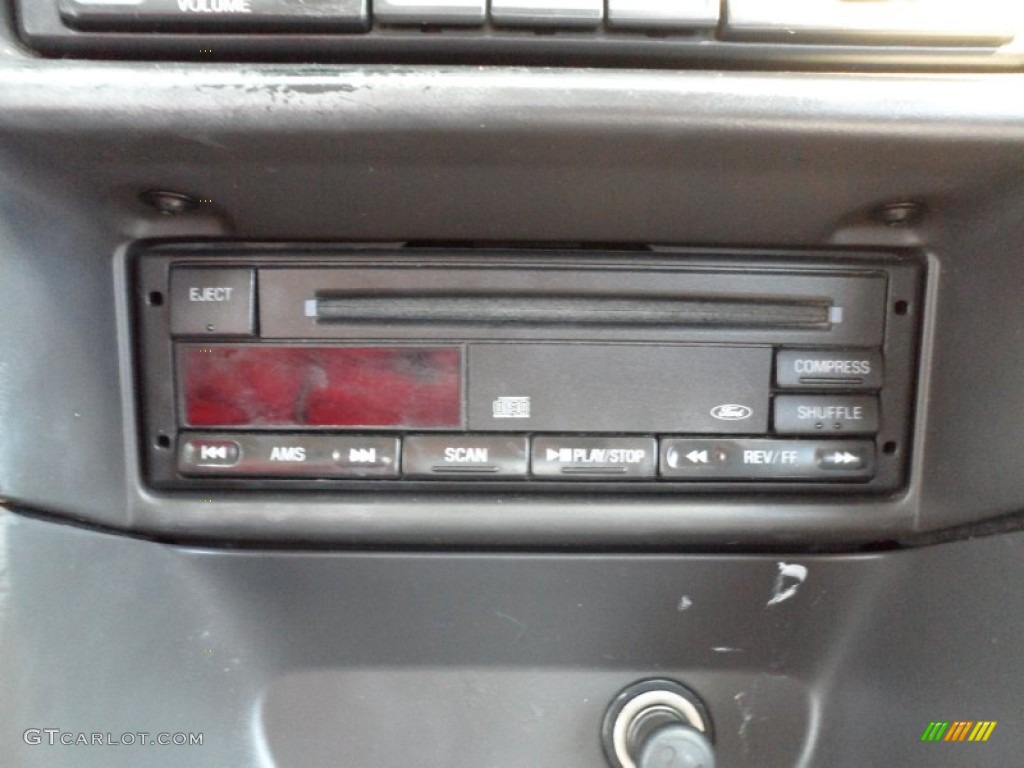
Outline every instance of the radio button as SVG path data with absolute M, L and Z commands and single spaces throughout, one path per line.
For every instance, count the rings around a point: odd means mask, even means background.
M 354 437 L 328 437 L 331 453 L 330 458 L 333 463 L 333 475 L 348 477 L 396 477 L 399 473 L 400 439 L 396 437 Z
M 255 273 L 253 269 L 222 268 L 179 268 L 172 271 L 170 281 L 170 312 L 171 334 L 177 336 L 251 336 L 255 333 L 254 306 Z
M 883 384 L 883 363 L 881 353 L 876 350 L 802 350 L 779 350 L 776 356 L 776 385 L 782 388 L 815 388 L 838 387 L 849 389 L 879 389 Z
M 180 450 L 180 461 L 183 473 L 190 468 L 226 468 L 235 466 L 239 462 L 241 451 L 239 444 L 233 440 L 209 439 L 196 438 L 183 441 Z
M 274 31 L 364 31 L 368 23 L 368 0 L 60 0 L 61 15 L 70 26 L 94 29 L 194 30 L 200 32 L 259 30 Z
M 839 445 L 831 447 L 818 448 L 816 454 L 816 463 L 819 468 L 825 470 L 840 470 L 844 471 L 865 469 L 872 457 L 873 451 L 869 443 L 862 445 Z
M 621 28 L 644 28 L 685 29 L 717 26 L 719 20 L 720 4 L 719 0 L 608 0 L 607 6 L 608 22 L 610 26 Z
M 774 402 L 774 430 L 780 434 L 872 434 L 878 431 L 879 423 L 878 399 L 872 396 L 856 395 L 847 396 L 833 395 L 778 395 Z
M 426 478 L 459 477 L 499 478 L 526 477 L 528 468 L 527 440 L 525 436 L 414 435 L 405 437 L 402 463 L 404 476 Z
M 537 27 L 571 26 L 576 27 L 597 27 L 604 17 L 604 0 L 491 0 L 490 11 L 491 19 L 495 24 Z
M 360 436 L 255 434 L 245 433 L 230 439 L 222 435 L 191 436 L 182 441 L 178 464 L 181 474 L 259 477 L 311 478 L 394 477 L 398 475 L 399 437 L 368 437 Z M 203 456 L 214 456 L 212 461 Z
M 640 437 L 571 437 L 546 436 L 532 438 L 532 475 L 542 478 L 571 480 L 604 479 L 630 479 L 655 477 L 657 468 L 657 445 L 654 438 Z
M 789 43 L 924 45 L 952 45 L 967 44 L 993 46 L 1011 41 L 1016 33 L 1016 3 L 1003 0 L 982 0 L 970 3 L 945 0 L 910 0 L 882 2 L 859 2 L 851 0 L 789 0 L 770 2 L 763 0 L 728 0 L 725 33 L 747 40 L 779 40 Z
M 874 470 L 874 445 L 869 441 L 847 441 L 692 439 L 661 439 L 660 470 L 662 477 L 674 479 L 720 481 L 795 480 L 869 480 Z
M 479 26 L 483 24 L 486 18 L 486 0 L 375 0 L 373 4 L 373 15 L 375 20 L 385 24 L 434 24 Z

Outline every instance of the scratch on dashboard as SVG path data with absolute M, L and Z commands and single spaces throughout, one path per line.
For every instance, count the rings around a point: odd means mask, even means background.
M 747 730 L 753 719 L 752 707 L 749 702 L 749 696 L 746 691 L 735 694 L 734 698 L 740 711 L 741 721 L 737 734 L 743 743 L 744 754 L 749 747 L 746 742 Z
M 755 699 L 758 695 L 760 684 L 765 677 L 763 673 L 754 678 L 749 690 L 738 692 L 734 696 L 741 718 L 737 733 L 742 745 L 742 751 L 745 761 L 749 760 L 750 752 L 750 743 L 748 737 L 748 731 L 751 724 L 757 719 L 764 721 L 767 717 L 755 718 Z
M 809 571 L 805 566 L 798 564 L 789 564 L 779 561 L 778 566 L 779 570 L 774 582 L 772 594 L 765 607 L 777 605 L 795 596 L 807 577 Z
M 513 623 L 519 630 L 514 639 L 516 641 L 520 640 L 525 634 L 527 630 L 527 625 L 514 617 L 503 613 L 499 611 L 495 611 L 495 616 Z
M 717 647 L 713 647 L 711 650 L 716 653 L 744 653 L 743 649 L 734 647 L 722 646 Z
M 345 82 L 307 82 L 305 83 L 288 83 L 282 86 L 286 90 L 293 93 L 317 95 L 344 93 L 353 93 L 359 91 L 361 87 Z M 365 85 L 363 89 L 370 90 L 373 86 Z

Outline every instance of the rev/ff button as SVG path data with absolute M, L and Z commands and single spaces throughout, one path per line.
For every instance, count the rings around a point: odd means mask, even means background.
M 874 471 L 874 444 L 867 440 L 840 440 L 834 441 L 806 440 L 662 438 L 660 470 L 663 478 L 697 481 L 774 481 L 785 480 L 862 481 L 870 479 Z
M 828 448 L 819 449 L 816 453 L 816 464 L 818 468 L 826 470 L 857 471 L 867 467 L 872 457 L 872 450 L 870 444 L 852 444 L 850 445 L 838 445 Z

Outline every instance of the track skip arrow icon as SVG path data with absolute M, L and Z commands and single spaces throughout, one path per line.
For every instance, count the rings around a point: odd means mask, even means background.
M 837 452 L 828 457 L 833 464 L 847 464 L 859 462 L 859 458 L 857 455 L 847 452 Z

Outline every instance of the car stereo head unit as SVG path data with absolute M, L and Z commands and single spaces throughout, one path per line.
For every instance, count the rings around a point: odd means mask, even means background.
M 510 489 L 578 489 L 585 483 L 658 490 L 736 490 L 893 491 L 904 483 L 914 376 L 920 269 L 915 260 L 894 255 L 658 252 L 586 252 L 177 245 L 148 248 L 135 261 L 145 466 L 151 484 L 160 488 L 261 488 L 428 487 L 487 480 Z

